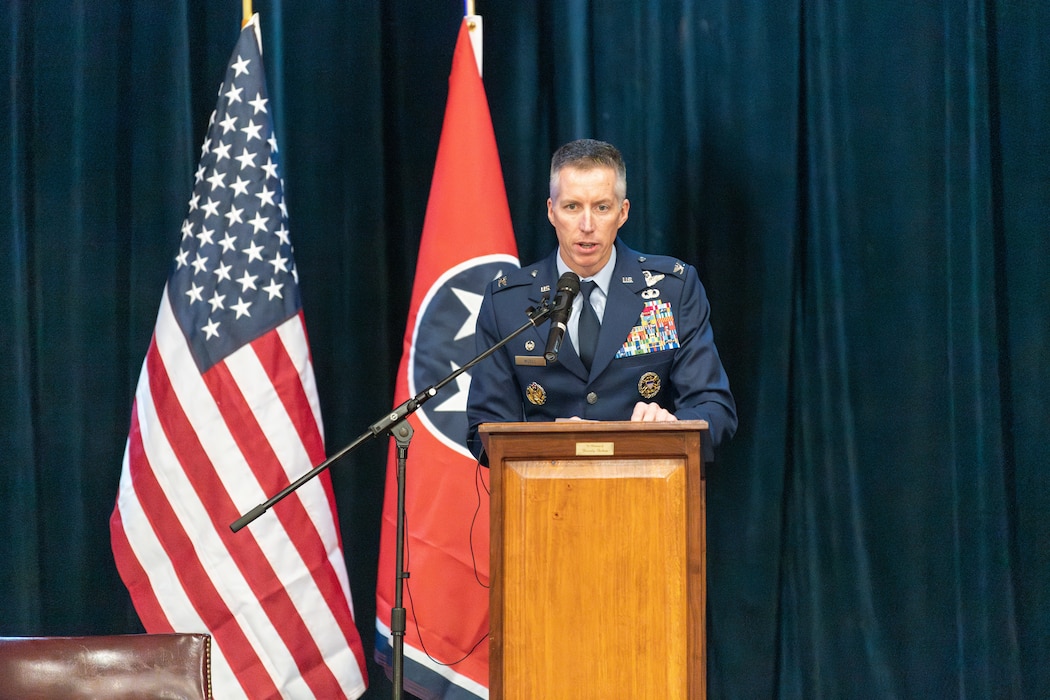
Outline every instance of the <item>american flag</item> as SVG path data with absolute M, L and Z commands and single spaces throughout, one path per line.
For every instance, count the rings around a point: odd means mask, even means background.
M 213 639 L 213 685 L 217 698 L 357 698 L 366 690 L 364 655 L 355 624 L 330 480 L 326 472 L 304 485 L 248 528 L 233 534 L 229 524 L 325 458 L 320 410 L 305 328 L 261 55 L 257 16 L 244 27 L 230 60 L 203 146 L 188 212 L 137 387 L 116 506 L 111 518 L 111 541 L 117 565 L 147 632 L 209 632 Z

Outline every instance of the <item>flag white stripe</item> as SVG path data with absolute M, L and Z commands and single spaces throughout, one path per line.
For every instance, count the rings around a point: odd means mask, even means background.
M 291 359 L 302 381 L 304 393 L 309 403 L 318 432 L 323 443 L 324 435 L 324 429 L 319 398 L 304 326 L 301 315 L 297 315 L 277 328 L 277 332 Z

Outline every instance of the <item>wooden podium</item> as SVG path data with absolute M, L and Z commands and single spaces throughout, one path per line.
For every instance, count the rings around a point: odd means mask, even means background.
M 565 421 L 554 423 L 500 423 L 479 427 L 490 461 L 490 631 L 490 699 L 499 700 L 618 698 L 700 699 L 706 696 L 705 639 L 706 565 L 705 489 L 700 443 L 705 421 L 654 423 Z

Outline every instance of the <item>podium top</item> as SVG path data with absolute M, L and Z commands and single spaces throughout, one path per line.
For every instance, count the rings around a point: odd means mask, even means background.
M 479 433 L 485 435 L 496 433 L 521 434 L 559 432 L 586 433 L 619 432 L 659 432 L 666 431 L 677 432 L 704 431 L 710 428 L 706 420 L 662 421 L 645 422 L 641 421 L 600 421 L 578 420 L 560 420 L 552 422 L 522 422 L 484 423 L 478 426 Z
M 516 459 L 530 456 L 541 457 L 545 459 L 583 457 L 593 458 L 632 457 L 637 458 L 684 450 L 696 453 L 702 465 L 704 458 L 705 433 L 709 424 L 702 420 L 678 421 L 601 421 L 563 420 L 552 422 L 513 422 L 480 424 L 478 431 L 487 455 L 492 452 L 492 443 L 498 440 L 502 443 L 501 458 L 513 455 Z

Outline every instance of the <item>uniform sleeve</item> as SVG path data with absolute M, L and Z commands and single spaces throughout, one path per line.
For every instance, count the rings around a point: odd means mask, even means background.
M 711 447 L 715 448 L 732 437 L 737 427 L 737 418 L 735 401 L 730 391 L 729 382 L 716 348 L 710 321 L 710 305 L 695 268 L 689 265 L 683 281 L 684 285 L 676 317 L 680 346 L 672 366 L 670 380 L 675 393 L 674 401 L 675 415 L 682 420 L 703 419 L 709 423 Z
M 487 466 L 487 461 L 478 432 L 478 425 L 489 422 L 512 422 L 524 420 L 521 398 L 509 351 L 505 347 L 480 362 L 472 369 L 467 408 L 468 431 L 467 446 L 473 455 Z M 503 337 L 498 320 L 491 285 L 485 293 L 479 313 L 475 335 L 477 353 L 481 354 L 499 342 Z

